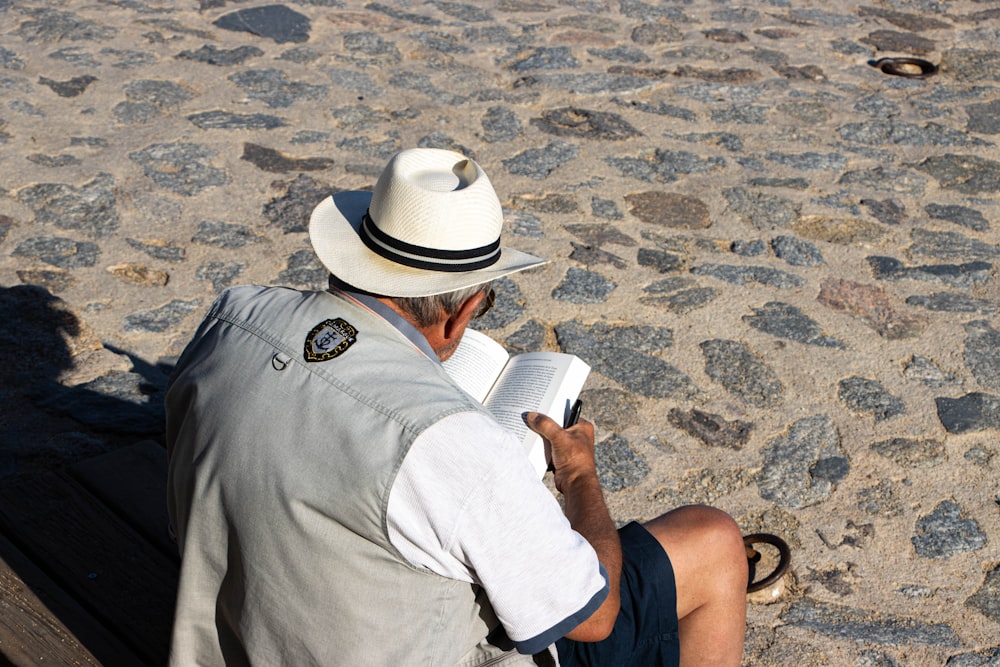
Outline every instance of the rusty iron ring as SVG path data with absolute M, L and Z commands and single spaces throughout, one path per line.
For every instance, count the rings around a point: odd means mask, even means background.
M 760 555 L 751 545 L 761 543 L 769 544 L 777 548 L 779 552 L 779 561 L 773 572 L 759 581 L 755 582 L 748 582 L 747 593 L 758 591 L 769 587 L 780 580 L 789 567 L 791 560 L 791 552 L 786 542 L 776 535 L 764 533 L 757 533 L 743 537 L 748 561 L 755 563 L 760 559 Z
M 872 65 L 887 74 L 908 78 L 926 78 L 935 74 L 938 72 L 938 67 L 932 63 L 922 59 L 910 57 L 887 57 L 874 62 Z M 917 67 L 919 72 L 914 71 L 909 67 Z

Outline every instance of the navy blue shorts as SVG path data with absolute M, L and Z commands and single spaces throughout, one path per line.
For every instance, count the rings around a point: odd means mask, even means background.
M 577 642 L 564 638 L 557 641 L 559 659 L 561 667 L 677 667 L 679 663 L 679 652 L 677 604 L 674 574 L 669 558 L 657 540 L 640 524 L 631 522 L 619 530 L 623 556 L 620 596 L 621 609 L 611 635 L 601 642 Z

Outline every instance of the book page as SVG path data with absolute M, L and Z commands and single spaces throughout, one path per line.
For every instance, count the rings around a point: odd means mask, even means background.
M 483 404 L 501 425 L 510 430 L 519 438 L 540 477 L 544 475 L 547 465 L 542 438 L 525 426 L 521 414 L 526 411 L 535 411 L 544 413 L 562 425 L 572 404 L 577 398 L 590 371 L 590 367 L 574 355 L 558 353 L 537 352 L 518 355 L 510 360 Z
M 483 333 L 472 329 L 466 329 L 461 342 L 449 359 L 442 364 L 449 376 L 464 390 L 482 404 L 510 356 L 501 345 Z

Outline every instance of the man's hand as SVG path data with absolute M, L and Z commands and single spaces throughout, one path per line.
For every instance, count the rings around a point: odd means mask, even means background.
M 567 429 L 560 427 L 558 423 L 541 413 L 530 412 L 525 415 L 525 422 L 531 430 L 541 435 L 550 454 L 556 488 L 562 493 L 580 475 L 596 477 L 594 439 L 594 425 L 585 420 L 581 420 L 575 425 Z

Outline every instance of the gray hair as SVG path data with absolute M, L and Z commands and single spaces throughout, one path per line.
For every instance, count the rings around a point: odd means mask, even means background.
M 442 310 L 449 315 L 455 313 L 466 300 L 482 292 L 486 292 L 490 289 L 492 282 L 481 284 L 446 293 L 423 297 L 392 297 L 393 302 L 416 322 L 419 327 L 426 327 L 436 323 L 440 318 Z
M 488 292 L 492 286 L 492 280 L 484 283 L 454 291 L 425 297 L 389 297 L 404 313 L 412 318 L 419 328 L 434 325 L 440 318 L 442 310 L 449 315 L 455 313 L 466 300 L 482 292 Z M 329 278 L 329 287 L 359 291 L 330 273 Z

